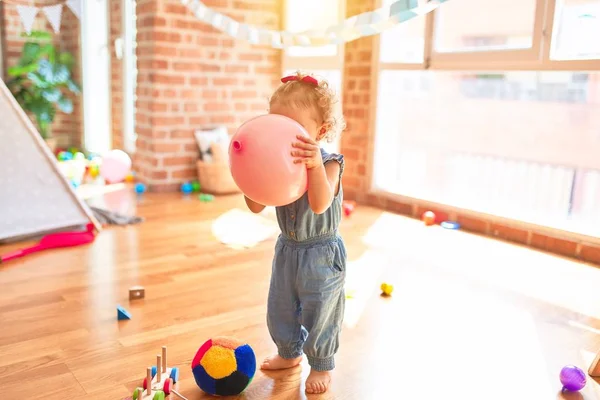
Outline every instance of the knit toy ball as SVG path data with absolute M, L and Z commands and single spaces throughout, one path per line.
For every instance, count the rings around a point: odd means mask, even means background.
M 192 371 L 198 386 L 205 392 L 212 395 L 224 396 L 237 395 L 244 391 L 253 379 L 256 369 L 256 358 L 253 350 L 249 345 L 231 337 L 215 337 L 205 342 L 198 350 L 192 362 Z

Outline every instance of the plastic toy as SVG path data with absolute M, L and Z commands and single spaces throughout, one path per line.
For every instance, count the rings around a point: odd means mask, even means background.
M 135 180 L 135 173 L 132 171 L 128 173 L 125 178 L 125 182 L 129 183 L 133 183 Z
M 163 400 L 172 393 L 184 399 L 174 388 L 179 379 L 179 368 L 167 368 L 167 346 L 162 346 L 162 355 L 157 355 L 157 365 L 152 367 L 148 367 L 146 371 L 146 378 L 143 379 L 142 387 L 137 387 L 133 393 L 133 400 Z
M 342 205 L 343 211 L 345 215 L 347 217 L 351 215 L 354 209 L 356 203 L 348 201 L 344 201 Z
M 131 316 L 128 311 L 123 308 L 122 306 L 118 305 L 117 308 L 117 314 L 118 320 L 130 320 L 131 318 Z
M 382 283 L 380 288 L 382 292 L 383 295 L 387 296 L 391 296 L 391 295 L 393 291 L 393 285 L 385 283 Z
M 103 157 L 100 172 L 102 176 L 108 184 L 122 182 L 130 171 L 132 163 L 131 158 L 124 152 L 120 150 L 112 150 Z
M 73 154 L 69 152 L 63 151 L 62 151 L 58 153 L 57 158 L 60 161 L 68 161 L 73 159 Z
M 214 200 L 214 196 L 210 194 L 202 193 L 198 196 L 198 199 L 203 202 L 210 202 Z
M 574 391 L 578 391 L 584 388 L 586 384 L 586 376 L 583 370 L 573 365 L 568 365 L 563 367 L 560 373 L 560 380 L 563 385 L 563 390 Z
M 249 198 L 261 204 L 268 206 L 282 206 L 292 203 L 303 195 L 307 189 L 307 169 L 302 163 L 294 163 L 294 158 L 291 154 L 292 144 L 298 140 L 297 136 L 309 137 L 306 130 L 294 120 L 280 115 L 270 114 L 256 117 L 242 124 L 232 138 L 229 149 L 229 156 L 230 168 L 233 179 L 242 192 Z
M 201 187 L 199 182 L 198 181 L 194 181 L 191 183 L 192 187 L 194 193 L 199 192 Z
M 144 287 L 140 286 L 134 286 L 129 289 L 129 300 L 133 300 L 142 299 L 145 297 L 145 291 Z
M 134 186 L 135 191 L 137 194 L 141 194 L 145 193 L 146 189 L 146 185 L 142 183 L 136 183 L 135 188 Z
M 452 221 L 445 221 L 440 224 L 443 228 L 447 229 L 456 230 L 460 228 L 460 224 L 456 222 Z
M 192 370 L 197 385 L 206 393 L 220 396 L 237 395 L 244 391 L 252 380 L 256 371 L 256 358 L 252 348 L 237 339 L 229 337 L 216 337 L 206 341 L 199 349 L 192 361 Z
M 423 214 L 422 219 L 422 220 L 426 226 L 430 226 L 435 224 L 435 222 L 436 216 L 434 212 L 430 211 L 427 211 Z
M 40 242 L 36 245 L 29 247 L 13 251 L 3 255 L 0 255 L 0 264 L 7 261 L 18 258 L 41 251 L 55 248 L 70 247 L 81 245 L 93 242 L 95 238 L 94 228 L 94 224 L 88 224 L 85 231 L 77 232 L 64 232 L 49 234 L 41 238 Z
M 193 192 L 193 187 L 191 183 L 187 182 L 186 182 L 181 185 L 181 191 L 185 194 L 189 194 Z

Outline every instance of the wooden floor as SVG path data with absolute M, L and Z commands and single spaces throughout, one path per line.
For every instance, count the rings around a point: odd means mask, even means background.
M 342 227 L 349 252 L 347 292 L 353 297 L 347 300 L 344 330 L 331 392 L 323 396 L 305 396 L 303 382 L 309 370 L 305 362 L 297 369 L 272 373 L 259 372 L 241 399 L 466 399 L 491 400 L 600 399 L 600 385 L 591 381 L 581 393 L 561 394 L 558 376 L 561 366 L 572 363 L 586 370 L 600 347 L 600 269 L 517 246 L 439 227 L 425 227 L 417 221 L 360 206 Z M 222 245 L 210 232 L 214 220 L 229 209 L 244 207 L 240 197 L 220 198 L 212 203 L 202 203 L 194 197 L 184 198 L 180 195 L 147 195 L 137 203 L 129 191 L 108 195 L 106 205 L 124 212 L 134 212 L 146 218 L 141 225 L 104 230 L 91 246 L 44 253 L 0 266 L 0 388 L 2 399 L 126 399 L 140 383 L 162 345 L 169 347 L 169 365 L 181 367 L 180 392 L 190 400 L 208 399 L 195 384 L 189 364 L 199 346 L 212 335 L 234 335 L 252 344 L 259 359 L 275 351 L 264 322 L 273 238 L 247 250 L 234 250 Z M 146 300 L 128 302 L 128 287 L 139 284 L 146 287 Z M 123 304 L 133 315 L 130 321 L 116 321 L 116 304 Z M 395 284 L 392 298 L 379 297 L 379 284 L 384 281 Z M 0 253 L 15 247 L 4 246 Z

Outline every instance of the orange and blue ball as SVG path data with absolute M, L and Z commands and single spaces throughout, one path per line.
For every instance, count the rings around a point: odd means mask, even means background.
M 198 350 L 192 362 L 192 369 L 197 385 L 205 392 L 212 395 L 224 396 L 237 395 L 244 391 L 252 380 L 256 371 L 256 358 L 253 350 L 249 345 L 231 337 L 216 337 L 206 341 Z

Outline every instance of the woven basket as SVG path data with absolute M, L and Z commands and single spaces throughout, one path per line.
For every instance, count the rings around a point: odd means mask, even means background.
M 229 165 L 224 163 L 206 163 L 200 160 L 197 163 L 198 178 L 202 192 L 214 194 L 231 194 L 240 192 L 230 172 Z

